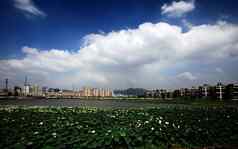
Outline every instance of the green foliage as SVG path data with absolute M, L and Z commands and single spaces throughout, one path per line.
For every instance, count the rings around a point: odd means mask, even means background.
M 46 149 L 59 148 L 80 148 L 84 149 L 88 148 L 123 149 L 143 149 L 168 148 L 168 146 L 175 144 L 181 147 L 190 148 L 206 146 L 216 144 L 237 144 L 238 140 L 238 108 L 218 108 L 214 107 L 198 108 L 174 108 L 134 109 L 127 110 L 113 109 L 104 110 L 92 108 L 8 108 L 0 109 L 0 148 L 17 148 L 21 149 L 28 148 L 42 148 Z

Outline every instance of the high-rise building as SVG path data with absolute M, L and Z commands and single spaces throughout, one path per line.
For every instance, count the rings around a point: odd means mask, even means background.
M 112 91 L 108 88 L 106 89 L 105 90 L 105 97 L 111 97 L 112 95 Z
M 238 83 L 237 83 L 233 85 L 233 90 L 232 97 L 233 95 L 232 100 L 238 100 Z
M 180 88 L 179 93 L 180 93 L 180 97 L 184 97 L 185 95 L 185 89 L 184 88 Z
M 25 76 L 25 80 L 23 90 L 23 95 L 26 96 L 30 95 L 30 86 L 27 81 L 27 76 Z
M 224 91 L 225 87 L 220 81 L 216 86 L 216 91 L 217 99 L 222 100 L 224 96 Z
M 202 95 L 205 99 L 206 98 L 209 96 L 209 85 L 208 84 L 204 84 L 202 87 Z
M 24 85 L 23 89 L 23 93 L 25 97 L 26 96 L 30 95 L 30 85 Z
M 102 97 L 106 96 L 105 95 L 105 92 L 103 88 L 100 88 L 99 92 L 99 96 Z
M 42 91 L 40 87 L 36 84 L 34 86 L 33 84 L 30 88 L 30 95 L 33 96 L 42 96 Z
M 8 79 L 9 78 L 5 79 L 5 89 L 8 90 Z
M 94 96 L 93 95 L 93 89 L 86 87 L 84 87 L 83 90 L 83 96 L 88 97 Z
M 99 97 L 100 93 L 99 95 L 99 89 L 97 88 L 93 88 L 93 96 L 98 97 Z

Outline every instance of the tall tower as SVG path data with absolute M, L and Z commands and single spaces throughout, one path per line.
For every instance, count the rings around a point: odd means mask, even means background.
M 25 76 L 25 79 L 24 86 L 27 86 L 27 76 Z
M 222 87 L 223 86 L 219 85 L 219 99 L 222 100 Z
M 204 90 L 205 93 L 204 94 L 206 98 L 208 95 L 207 88 L 205 85 Z
M 29 86 L 27 82 L 27 76 L 25 76 L 24 88 L 23 92 L 26 97 L 29 93 Z
M 5 89 L 8 90 L 8 78 L 6 78 L 5 81 Z

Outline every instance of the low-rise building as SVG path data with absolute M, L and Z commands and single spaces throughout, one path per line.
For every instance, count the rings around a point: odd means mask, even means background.
M 8 91 L 5 89 L 0 89 L 0 96 L 8 96 Z
M 42 96 L 45 97 L 47 96 L 48 91 L 48 87 L 44 86 L 43 88 L 42 86 Z
M 62 93 L 62 91 L 60 89 L 56 88 L 49 88 L 47 92 L 46 93 L 46 97 L 51 97 L 56 98 L 61 97 Z
M 78 97 L 78 96 L 77 92 L 76 92 L 72 90 L 62 90 L 61 93 L 61 97 L 66 98 L 74 98 Z
M 22 90 L 19 86 L 15 86 L 14 89 L 14 96 L 22 96 Z

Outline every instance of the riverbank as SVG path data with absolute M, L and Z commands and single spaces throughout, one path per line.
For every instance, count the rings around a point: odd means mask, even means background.
M 186 106 L 205 107 L 209 106 L 218 107 L 238 107 L 238 102 L 236 101 L 220 101 L 216 100 L 198 99 L 191 100 L 179 99 L 170 100 L 154 99 L 132 99 L 128 98 L 122 99 L 109 98 L 105 99 L 90 98 L 86 99 L 85 98 L 81 99 L 54 99 L 36 98 L 30 97 L 24 98 L 20 98 L 0 99 L 0 106 L 29 106 L 58 107 L 87 107 L 108 108 L 149 108 L 156 107 L 177 106 Z
M 48 107 L 87 107 L 106 108 L 108 109 L 113 108 L 111 109 L 118 108 L 143 108 L 162 107 L 167 106 L 167 104 L 160 104 L 159 102 L 150 100 L 143 101 L 141 100 L 124 100 L 104 99 L 99 99 L 101 100 L 95 99 L 32 99 L 26 98 L 28 99 L 10 99 L 0 100 L 0 106 L 24 106 L 29 107 L 33 106 Z

